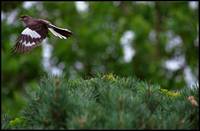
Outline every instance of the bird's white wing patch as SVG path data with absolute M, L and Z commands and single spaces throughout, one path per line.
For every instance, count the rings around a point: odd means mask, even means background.
M 21 34 L 26 35 L 28 35 L 32 37 L 33 38 L 40 38 L 41 37 L 36 31 L 29 29 L 31 28 L 26 28 L 26 30 L 25 28 Z
M 30 47 L 28 46 L 32 46 L 35 45 L 35 42 L 30 43 L 29 41 L 27 44 L 25 40 L 22 44 L 22 45 Z
M 62 39 L 62 38 L 66 39 L 66 37 L 58 33 L 51 28 L 47 28 L 56 36 L 57 36 Z

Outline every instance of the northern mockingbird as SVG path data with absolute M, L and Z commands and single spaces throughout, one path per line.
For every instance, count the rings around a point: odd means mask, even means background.
M 36 19 L 26 15 L 20 17 L 21 19 L 24 23 L 26 27 L 22 32 L 20 36 L 18 38 L 15 47 L 13 48 L 13 52 L 22 53 L 28 52 L 32 50 L 34 48 L 38 46 L 39 46 L 43 39 L 45 39 L 47 36 L 49 30 L 54 35 L 62 39 L 66 39 L 72 35 L 72 33 L 70 30 L 62 28 L 60 28 L 50 23 L 49 21 L 41 19 Z

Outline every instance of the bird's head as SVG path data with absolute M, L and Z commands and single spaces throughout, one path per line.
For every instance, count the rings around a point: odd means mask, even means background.
M 20 15 L 20 19 L 25 22 L 29 20 L 31 17 L 26 15 L 22 15 L 21 17 Z

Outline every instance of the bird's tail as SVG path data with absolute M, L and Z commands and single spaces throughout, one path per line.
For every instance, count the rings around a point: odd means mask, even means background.
M 48 28 L 51 32 L 52 33 L 56 36 L 62 39 L 62 38 L 66 39 L 72 35 L 72 32 L 70 30 L 62 28 L 56 27 L 55 25 L 51 24 L 50 25 L 49 23 Z

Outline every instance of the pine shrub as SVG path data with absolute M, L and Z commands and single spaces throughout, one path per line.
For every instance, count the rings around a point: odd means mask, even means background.
M 81 79 L 71 80 L 67 80 L 63 77 L 56 77 L 50 76 L 43 78 L 38 86 L 35 90 L 27 90 L 30 96 L 29 104 L 21 111 L 21 117 L 13 118 L 4 118 L 2 127 L 5 129 L 199 129 L 198 122 L 199 124 L 199 108 L 198 101 L 199 103 L 198 84 L 193 89 L 187 88 L 183 88 L 182 90 L 172 91 L 164 89 L 158 85 L 149 84 L 146 82 L 140 81 L 132 77 L 124 78 L 120 78 L 111 74 L 107 75 L 99 76 L 87 80 Z

